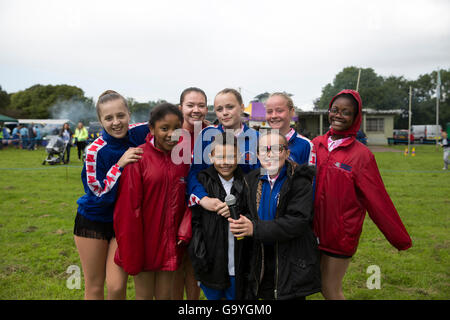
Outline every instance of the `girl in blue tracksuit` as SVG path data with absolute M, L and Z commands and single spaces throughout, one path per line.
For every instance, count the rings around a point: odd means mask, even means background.
M 125 299 L 127 276 L 114 262 L 114 256 L 117 245 L 114 235 L 113 224 L 113 215 L 119 178 L 123 169 L 127 164 L 138 161 L 141 157 L 142 149 L 136 147 L 144 143 L 149 130 L 146 123 L 133 125 L 129 125 L 130 115 L 126 100 L 115 91 L 107 90 L 99 98 L 96 106 L 98 118 L 103 128 L 101 136 L 88 146 L 85 163 L 81 175 L 85 194 L 77 200 L 78 210 L 75 220 L 74 233 L 75 244 L 78 250 L 85 278 L 85 299 L 104 299 L 104 284 L 106 279 L 108 294 L 108 299 Z
M 209 197 L 202 184 L 198 181 L 197 177 L 198 173 L 212 165 L 211 161 L 208 156 L 211 152 L 210 145 L 215 136 L 226 130 L 232 131 L 237 138 L 238 142 L 238 147 L 240 155 L 238 163 L 245 174 L 260 166 L 256 153 L 256 149 L 259 133 L 255 130 L 250 128 L 243 123 L 241 119 L 241 115 L 244 111 L 244 107 L 240 93 L 234 89 L 226 88 L 219 92 L 216 96 L 214 102 L 214 110 L 221 125 L 215 126 L 210 126 L 203 129 L 195 143 L 191 168 L 188 177 L 188 186 L 189 206 L 200 205 L 205 209 L 209 211 L 216 212 L 221 215 L 225 215 L 229 210 L 226 204 L 218 199 Z

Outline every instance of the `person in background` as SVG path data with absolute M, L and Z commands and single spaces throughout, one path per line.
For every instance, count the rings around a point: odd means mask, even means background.
M 35 136 L 36 144 L 35 148 L 36 150 L 38 146 L 42 144 L 42 136 L 41 131 L 39 125 L 35 125 L 36 138 Z
M 12 142 L 14 146 L 18 149 L 20 144 L 20 130 L 21 126 L 19 123 L 19 125 L 14 127 L 12 131 Z
M 86 146 L 86 142 L 88 137 L 88 132 L 81 121 L 78 124 L 74 134 L 74 143 L 77 147 L 78 155 L 78 159 L 81 160 L 82 155 Z
M 35 124 L 33 123 L 32 122 L 28 129 L 29 144 L 27 148 L 30 151 L 35 150 L 36 140 L 37 132 L 36 134 Z
M 70 162 L 70 153 L 72 137 L 73 134 L 70 128 L 69 123 L 65 123 L 62 128 L 59 135 L 64 141 L 66 144 L 66 150 L 64 154 L 64 157 L 63 162 L 67 164 L 68 163 Z
M 0 123 L 0 149 L 4 148 L 3 147 L 3 140 L 4 136 L 3 123 Z
M 3 144 L 7 146 L 11 143 L 11 132 L 9 128 L 5 126 L 4 125 L 2 132 L 3 130 L 3 140 L 4 138 Z
M 442 141 L 440 144 L 443 148 L 443 157 L 444 165 L 443 170 L 448 170 L 449 159 L 450 151 L 450 145 L 448 142 L 448 137 L 447 132 L 443 131 L 442 132 L 441 137 L 442 135 Z
M 367 137 L 363 130 L 361 129 L 357 132 L 356 137 L 357 140 L 365 145 L 367 145 Z
M 20 135 L 21 149 L 26 149 L 28 145 L 29 140 L 28 137 L 28 129 L 25 125 L 21 125 L 20 130 Z
M 181 92 L 179 108 L 181 111 L 184 119 L 182 128 L 185 129 L 189 133 L 191 142 L 191 154 L 193 151 L 196 138 L 195 133 L 195 126 L 197 123 L 199 131 L 197 134 L 203 129 L 208 126 L 208 122 L 205 119 L 208 111 L 207 102 L 207 97 L 204 91 L 195 87 L 189 87 Z M 173 300 L 182 300 L 184 296 L 184 291 L 186 291 L 186 296 L 187 300 L 198 300 L 200 295 L 200 289 L 194 275 L 194 270 L 189 256 L 186 251 L 181 265 L 175 273 L 173 284 L 172 297 Z

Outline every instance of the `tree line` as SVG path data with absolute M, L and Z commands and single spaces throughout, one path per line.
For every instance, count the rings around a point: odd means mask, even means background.
M 437 71 L 433 71 L 427 74 L 420 75 L 416 80 L 409 80 L 401 76 L 392 76 L 384 77 L 379 75 L 371 68 L 362 68 L 360 77 L 359 90 L 363 100 L 363 107 L 379 110 L 401 109 L 403 113 L 395 118 L 394 127 L 400 129 L 408 127 L 408 120 L 409 86 L 413 87 L 412 104 L 412 124 L 434 124 L 436 120 L 436 87 Z M 67 108 L 68 104 L 77 104 L 77 110 L 83 110 L 83 117 L 72 120 L 96 121 L 95 103 L 92 97 L 86 97 L 84 91 L 76 86 L 65 85 L 42 85 L 38 84 L 24 90 L 8 94 L 0 85 L 0 113 L 15 118 L 33 118 L 42 119 L 55 117 L 55 113 Z M 342 89 L 356 89 L 359 68 L 351 66 L 345 68 L 335 76 L 332 82 L 327 84 L 323 87 L 321 96 L 313 101 L 315 109 L 328 109 L 329 100 Z M 442 69 L 440 73 L 441 81 L 441 89 L 439 121 L 443 129 L 450 120 L 450 102 L 449 98 L 450 78 L 450 69 Z M 149 109 L 159 103 L 167 101 L 160 99 L 156 101 L 138 102 L 132 98 L 127 99 L 134 121 L 147 121 L 149 114 Z M 254 101 L 264 101 L 270 93 L 265 92 L 255 96 Z
M 388 110 L 399 109 L 404 112 L 394 120 L 394 127 L 400 129 L 408 129 L 409 87 L 412 86 L 412 124 L 436 124 L 436 103 L 437 71 L 421 75 L 415 80 L 408 80 L 401 76 L 396 76 L 392 75 L 387 77 L 380 76 L 371 68 L 362 68 L 360 76 L 359 89 L 363 102 L 363 108 L 369 108 L 377 110 Z M 343 89 L 356 89 L 358 76 L 359 68 L 353 66 L 345 68 L 336 75 L 332 83 L 328 83 L 323 87 L 321 96 L 313 101 L 315 109 L 326 109 L 333 96 Z M 450 122 L 450 69 L 440 69 L 441 85 L 441 91 L 439 113 L 439 122 L 444 129 L 446 123 Z

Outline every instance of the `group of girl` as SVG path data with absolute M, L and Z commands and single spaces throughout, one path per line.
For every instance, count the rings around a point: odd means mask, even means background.
M 266 104 L 266 118 L 273 131 L 262 134 L 248 127 L 241 118 L 244 108 L 241 95 L 235 89 L 223 89 L 214 98 L 214 110 L 220 125 L 212 126 L 204 119 L 208 111 L 206 94 L 199 88 L 188 88 L 181 94 L 179 107 L 166 103 L 158 105 L 151 112 L 148 123 L 130 124 L 130 112 L 126 101 L 118 92 L 107 90 L 99 97 L 96 107 L 99 120 L 103 127 L 102 134 L 87 148 L 86 159 L 81 175 L 85 193 L 79 200 L 74 230 L 75 240 L 84 273 L 85 285 L 85 299 L 103 299 L 105 280 L 108 299 L 125 299 L 128 275 L 133 275 L 137 299 L 182 299 L 186 288 L 186 299 L 198 299 L 200 294 L 199 282 L 207 298 L 250 299 L 297 299 L 321 291 L 326 299 L 342 299 L 342 281 L 351 258 L 356 250 L 366 210 L 391 244 L 401 251 L 411 247 L 411 240 L 385 189 L 372 153 L 354 139 L 361 123 L 362 105 L 358 92 L 345 89 L 331 100 L 329 110 L 330 131 L 311 142 L 289 126 L 295 111 L 292 100 L 284 93 L 272 93 Z M 215 260 L 228 261 L 229 268 L 224 269 L 226 281 L 204 277 Z M 173 161 L 171 154 L 175 147 L 182 145 L 182 151 L 192 150 L 191 163 Z M 208 173 L 217 178 L 219 188 L 210 188 L 201 176 Z M 213 229 L 217 223 L 228 228 L 228 232 L 213 235 L 198 231 Z M 242 182 L 242 192 L 235 193 L 230 182 L 235 177 Z M 199 213 L 216 216 L 206 227 L 199 218 Z M 234 192 L 240 205 L 232 206 L 224 197 Z M 236 137 L 219 147 L 215 138 Z M 235 150 L 234 158 L 222 153 Z M 232 215 L 233 210 L 239 211 L 237 216 Z M 198 125 L 202 131 L 196 136 Z

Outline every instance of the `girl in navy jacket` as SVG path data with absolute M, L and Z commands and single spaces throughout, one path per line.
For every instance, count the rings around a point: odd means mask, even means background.
M 230 230 L 237 238 L 242 237 L 250 239 L 252 244 L 250 249 L 245 248 L 242 255 L 247 257 L 241 271 L 246 279 L 244 299 L 302 299 L 306 296 L 320 291 L 320 280 L 319 253 L 311 225 L 313 217 L 313 194 L 312 181 L 314 174 L 313 168 L 306 165 L 300 165 L 288 159 L 290 153 L 287 140 L 284 135 L 272 132 L 261 136 L 259 143 L 258 157 L 263 168 L 251 171 L 245 178 L 244 198 L 247 208 L 242 209 L 242 214 L 238 220 L 228 219 L 230 226 Z
M 123 169 L 127 164 L 138 161 L 141 157 L 142 150 L 136 147 L 144 142 L 149 130 L 146 124 L 129 125 L 130 115 L 126 100 L 115 91 L 107 90 L 99 98 L 96 106 L 98 118 L 103 127 L 102 135 L 88 146 L 85 163 L 81 175 L 85 194 L 77 200 L 78 210 L 75 220 L 74 233 L 75 243 L 78 250 L 85 278 L 85 299 L 104 299 L 104 284 L 106 279 L 108 294 L 108 299 L 125 299 L 127 276 L 114 262 L 114 254 L 117 247 L 113 227 L 113 215 L 119 178 Z

